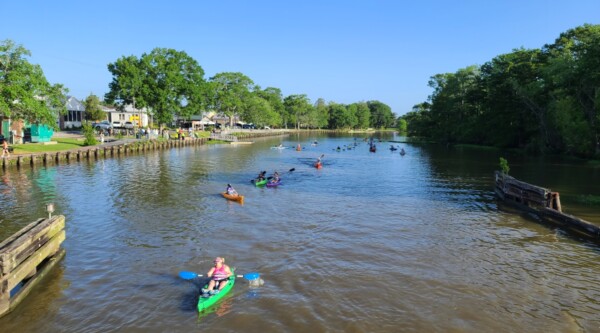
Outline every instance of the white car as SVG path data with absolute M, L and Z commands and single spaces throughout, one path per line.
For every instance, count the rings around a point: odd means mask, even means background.
M 113 127 L 116 128 L 120 128 L 122 127 L 122 123 L 119 121 L 113 121 L 112 124 Z
M 126 121 L 123 126 L 126 129 L 133 129 L 134 127 L 134 126 L 133 122 L 129 121 Z

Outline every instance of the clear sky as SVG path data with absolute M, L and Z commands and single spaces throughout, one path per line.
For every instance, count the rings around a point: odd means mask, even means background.
M 556 39 L 560 33 L 585 23 L 600 24 L 600 0 L 571 0 L 567 1 L 517 0 L 440 1 L 428 0 L 380 0 L 226 1 L 184 1 L 180 0 L 160 1 L 115 0 L 93 1 L 26 1 L 0 0 L 0 40 L 10 39 L 32 51 L 30 62 L 40 65 L 50 83 L 63 83 L 74 97 L 83 99 L 92 93 L 103 99 L 112 78 L 106 67 L 120 57 L 132 55 L 139 57 L 157 47 L 168 48 L 183 51 L 198 61 L 204 70 L 206 79 L 219 72 L 242 72 L 263 88 L 278 87 L 284 95 L 305 94 L 314 102 L 319 98 L 345 104 L 362 101 L 377 100 L 389 105 L 397 115 L 406 114 L 415 104 L 425 101 L 432 90 L 426 85 L 430 76 L 441 73 L 453 72 L 470 65 L 480 65 L 499 55 L 520 47 L 540 48 Z

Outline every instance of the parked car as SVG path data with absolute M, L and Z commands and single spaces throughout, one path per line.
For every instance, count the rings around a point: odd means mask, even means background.
M 103 121 L 94 123 L 92 123 L 92 127 L 96 130 L 105 130 L 112 129 L 112 124 L 106 120 Z
M 254 124 L 245 124 L 241 126 L 243 127 L 241 128 L 246 129 L 255 129 L 255 128 Z
M 133 122 L 129 121 L 126 121 L 123 126 L 126 129 L 133 129 L 134 127 L 134 126 Z
M 116 128 L 121 128 L 123 126 L 121 122 L 119 121 L 113 121 L 112 124 L 113 127 Z
M 271 128 L 268 126 L 264 126 L 265 131 L 266 130 L 270 130 Z

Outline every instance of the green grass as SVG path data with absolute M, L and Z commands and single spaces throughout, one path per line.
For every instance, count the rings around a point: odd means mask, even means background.
M 41 153 L 48 152 L 54 152 L 67 150 L 76 149 L 80 148 L 84 146 L 83 139 L 63 138 L 59 138 L 52 140 L 58 142 L 55 144 L 40 144 L 36 143 L 20 144 L 12 145 L 15 154 Z

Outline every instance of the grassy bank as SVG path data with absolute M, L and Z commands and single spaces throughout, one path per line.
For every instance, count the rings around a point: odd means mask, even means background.
M 53 144 L 40 144 L 34 143 L 18 144 L 12 145 L 15 154 L 41 153 L 48 152 L 52 152 L 68 150 L 80 148 L 84 146 L 84 139 L 70 138 L 57 138 L 52 140 L 57 143 Z

